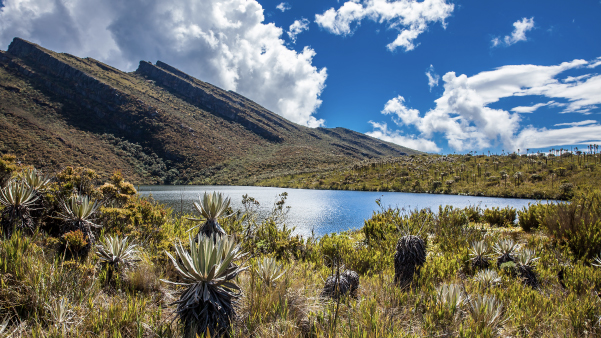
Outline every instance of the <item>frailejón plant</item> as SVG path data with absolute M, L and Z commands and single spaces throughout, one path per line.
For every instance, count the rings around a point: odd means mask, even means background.
M 419 268 L 426 262 L 426 245 L 423 239 L 417 236 L 411 235 L 402 236 L 397 243 L 396 252 L 394 256 L 395 276 L 395 281 L 399 286 L 404 287 L 408 285 L 412 282 L 414 274 L 419 273 Z
M 494 252 L 498 255 L 497 260 L 497 266 L 500 267 L 503 263 L 510 262 L 515 262 L 514 253 L 520 248 L 519 244 L 510 239 L 500 239 L 493 247 Z
M 489 248 L 484 241 L 476 241 L 471 243 L 470 251 L 471 261 L 471 265 L 473 270 L 483 269 L 487 269 L 490 264 L 488 256 L 488 252 Z
M 179 320 L 183 323 L 184 337 L 191 338 L 204 335 L 208 330 L 212 337 L 227 333 L 236 314 L 234 306 L 241 293 L 241 289 L 232 281 L 238 274 L 246 269 L 232 263 L 243 256 L 240 250 L 240 246 L 235 244 L 235 239 L 231 237 L 214 235 L 210 237 L 201 234 L 195 239 L 190 236 L 189 241 L 190 252 L 188 252 L 181 243 L 175 244 L 176 255 L 167 254 L 171 260 L 178 274 L 182 278 L 182 282 L 163 281 L 173 284 L 187 286 L 176 303 Z
M 486 270 L 482 270 L 480 271 L 474 276 L 474 280 L 480 284 L 481 286 L 488 287 L 493 287 L 501 283 L 502 279 L 501 278 L 495 270 L 487 269 Z
M 92 201 L 88 196 L 82 195 L 74 195 L 66 201 L 61 201 L 59 204 L 62 212 L 58 213 L 58 218 L 64 221 L 62 232 L 64 234 L 68 232 L 80 230 L 87 239 L 87 245 L 82 250 L 81 254 L 86 256 L 95 240 L 93 229 L 102 227 L 90 221 L 100 205 L 97 201 Z
M 536 257 L 536 251 L 528 249 L 524 249 L 516 254 L 516 267 L 519 275 L 523 280 L 525 284 L 535 288 L 539 286 L 537 275 L 535 269 L 535 262 L 541 257 Z
M 282 264 L 278 264 L 275 258 L 270 258 L 266 257 L 262 259 L 264 260 L 259 261 L 257 269 L 255 270 L 259 277 L 261 278 L 265 285 L 270 286 L 278 279 L 284 275 L 286 271 L 283 267 Z
M 118 235 L 113 236 L 106 236 L 96 247 L 98 251 L 96 253 L 101 261 L 107 265 L 108 271 L 107 282 L 111 281 L 114 271 L 122 267 L 127 267 L 133 264 L 137 259 L 137 251 L 136 249 L 137 245 L 129 242 L 128 237 L 120 239 Z
M 34 221 L 30 214 L 31 209 L 38 198 L 35 194 L 35 190 L 24 183 L 19 181 L 11 180 L 6 187 L 0 190 L 0 202 L 4 207 L 1 218 L 2 229 L 4 237 L 10 237 L 15 229 L 20 230 L 26 230 L 33 231 L 35 227 Z
M 230 204 L 230 198 L 224 198 L 221 193 L 213 192 L 213 194 L 204 193 L 202 197 L 199 196 L 199 202 L 201 203 L 194 202 L 194 206 L 203 218 L 198 219 L 194 218 L 190 218 L 191 220 L 198 221 L 205 221 L 197 227 L 199 227 L 198 235 L 202 234 L 206 236 L 211 236 L 215 233 L 221 235 L 225 235 L 225 231 L 218 222 L 218 218 L 229 217 L 232 215 L 223 216 Z

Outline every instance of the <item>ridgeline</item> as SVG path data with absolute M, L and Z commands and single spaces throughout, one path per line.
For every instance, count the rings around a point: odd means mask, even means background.
M 339 167 L 363 160 L 415 154 L 419 152 L 342 128 L 309 128 L 291 122 L 232 91 L 227 91 L 192 77 L 160 61 L 153 64 L 142 60 L 136 72 L 127 73 L 90 58 L 80 58 L 64 53 L 56 53 L 16 37 L 6 51 L 0 51 L 0 153 L 13 153 L 21 161 L 47 171 L 57 171 L 67 165 L 92 168 L 104 179 L 118 169 L 127 179 L 135 183 L 156 184 L 230 184 L 247 185 L 271 177 Z

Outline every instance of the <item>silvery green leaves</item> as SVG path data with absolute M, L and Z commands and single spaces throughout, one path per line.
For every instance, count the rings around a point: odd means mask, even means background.
M 113 236 L 106 236 L 96 247 L 98 251 L 96 253 L 101 261 L 113 266 L 120 265 L 124 265 L 126 266 L 130 265 L 137 260 L 137 255 L 136 244 L 130 243 L 128 237 L 121 238 L 117 235 Z
M 454 311 L 462 306 L 466 301 L 467 297 L 461 286 L 457 284 L 444 284 L 436 289 L 436 301 L 438 305 L 447 307 L 451 310 Z
M 35 201 L 37 199 L 35 195 L 35 189 L 29 186 L 25 182 L 12 180 L 8 182 L 6 187 L 0 190 L 0 203 L 6 207 L 17 207 L 21 206 L 26 207 L 31 206 Z
M 493 247 L 494 252 L 498 255 L 497 262 L 498 268 L 504 263 L 511 261 L 511 262 L 515 262 L 515 252 L 519 250 L 520 246 L 519 244 L 510 239 L 500 239 Z
M 229 217 L 232 215 L 224 216 L 223 215 L 227 210 L 230 204 L 230 198 L 225 198 L 221 193 L 213 192 L 213 194 L 207 194 L 206 191 L 202 197 L 199 196 L 199 203 L 194 202 L 194 206 L 203 218 L 199 219 L 189 218 L 192 220 L 199 221 L 206 220 L 203 224 L 199 226 L 199 230 L 198 235 L 202 234 L 206 236 L 210 236 L 215 233 L 221 235 L 225 235 L 225 232 L 217 220 L 222 217 Z
M 482 270 L 477 273 L 474 277 L 474 280 L 484 287 L 493 287 L 501 283 L 502 279 L 501 278 L 495 270 L 487 269 L 486 270 Z
M 503 323 L 503 304 L 492 295 L 476 295 L 469 298 L 469 313 L 474 322 L 481 328 L 488 327 L 494 329 Z
M 180 242 L 175 244 L 176 255 L 167 254 L 183 282 L 163 281 L 173 284 L 187 286 L 176 303 L 178 316 L 184 327 L 184 337 L 194 337 L 204 335 L 208 329 L 212 336 L 224 333 L 228 330 L 235 315 L 234 305 L 236 300 L 240 295 L 240 288 L 232 280 L 245 269 L 232 263 L 244 256 L 233 237 L 214 235 L 210 237 L 201 234 L 196 239 L 189 237 L 189 250 L 188 252 Z
M 88 196 L 82 195 L 75 195 L 65 201 L 61 201 L 59 204 L 63 212 L 58 214 L 60 218 L 66 221 L 87 221 L 96 211 L 100 205 L 97 201 L 92 201 Z M 94 225 L 96 227 L 100 226 Z
M 50 179 L 42 174 L 41 172 L 35 169 L 25 169 L 20 175 L 21 180 L 25 182 L 29 187 L 36 191 L 41 192 L 45 190 L 48 186 L 50 182 Z
M 63 235 L 69 232 L 80 230 L 87 239 L 87 245 L 78 252 L 77 255 L 86 257 L 95 241 L 95 236 L 93 232 L 93 228 L 99 228 L 101 225 L 94 224 L 91 220 L 98 209 L 100 205 L 98 201 L 92 200 L 87 196 L 75 194 L 67 200 L 60 201 L 59 204 L 61 211 L 56 218 L 60 219 L 64 221 L 61 231 Z
M 233 269 L 229 264 L 245 255 L 240 252 L 240 246 L 235 244 L 235 238 L 226 236 L 209 236 L 199 235 L 196 242 L 192 237 L 189 238 L 190 246 L 190 252 L 186 251 L 183 245 L 180 243 L 175 244 L 176 254 L 180 261 L 174 258 L 171 254 L 167 253 L 178 273 L 185 283 L 178 283 L 179 284 L 187 285 L 201 282 L 210 283 L 213 285 L 221 285 L 232 278 L 233 273 L 237 274 L 242 270 L 239 268 Z
M 485 269 L 489 267 L 489 260 L 488 255 L 489 249 L 484 241 L 476 241 L 471 243 L 470 252 L 471 259 L 471 263 L 473 270 L 481 269 Z
M 271 286 L 276 280 L 280 278 L 285 274 L 286 270 L 284 269 L 282 264 L 278 264 L 275 258 L 270 258 L 266 257 L 258 263 L 258 268 L 255 270 L 258 275 L 267 286 Z
M 601 267 L 601 255 L 599 254 L 595 257 L 594 258 L 593 263 L 591 263 L 592 265 L 597 267 Z
M 35 189 L 29 186 L 23 181 L 10 180 L 4 188 L 0 190 L 0 203 L 5 207 L 2 213 L 1 220 L 3 235 L 7 237 L 11 236 L 15 229 L 33 231 L 35 227 L 34 221 L 30 214 L 30 210 L 38 198 Z

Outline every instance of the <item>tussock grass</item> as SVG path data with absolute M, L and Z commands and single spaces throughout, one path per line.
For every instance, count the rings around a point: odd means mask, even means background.
M 601 290 L 601 271 L 590 252 L 598 253 L 594 240 L 586 250 L 573 250 L 574 241 L 586 235 L 599 236 L 601 232 L 580 221 L 556 228 L 548 226 L 544 219 L 564 219 L 571 208 L 549 208 L 540 213 L 541 221 L 527 232 L 514 224 L 491 225 L 482 221 L 485 210 L 441 208 L 437 214 L 427 210 L 382 209 L 374 213 L 362 229 L 317 238 L 301 239 L 285 226 L 285 198 L 284 194 L 268 219 L 258 224 L 249 207 L 248 214 L 234 212 L 232 217 L 219 220 L 225 232 L 235 237 L 244 252 L 250 252 L 246 260 L 235 263 L 250 267 L 232 280 L 243 290 L 229 332 L 232 337 L 581 337 L 601 335 L 601 301 L 597 293 Z M 157 203 L 132 195 L 122 194 L 105 199 L 100 184 L 91 184 L 86 193 L 104 201 L 97 220 L 103 227 L 95 230 L 99 239 L 108 236 L 127 236 L 138 244 L 137 263 L 119 270 L 107 284 L 108 273 L 99 257 L 93 253 L 83 257 L 69 257 L 52 225 L 55 219 L 41 218 L 37 232 L 17 232 L 0 240 L 0 329 L 19 337 L 182 337 L 182 326 L 176 319 L 174 303 L 186 287 L 164 283 L 159 280 L 178 281 L 178 276 L 165 252 L 174 253 L 174 241 L 186 243 L 192 223 L 187 215 L 176 216 Z M 395 284 L 394 254 L 399 238 L 414 230 L 421 230 L 426 251 L 425 261 L 411 282 L 404 287 Z M 502 268 L 493 263 L 490 250 L 478 251 L 492 260 L 487 271 L 473 265 L 473 242 L 490 248 L 511 242 L 515 244 L 511 253 L 517 257 L 528 256 L 529 260 L 516 259 L 516 268 Z M 330 298 L 323 297 L 324 282 L 339 268 L 357 271 L 360 281 L 356 294 Z M 54 177 L 50 185 L 51 194 L 43 197 L 51 210 L 63 188 L 81 180 L 81 174 Z M 526 283 L 521 264 L 536 276 L 536 284 Z M 591 216 L 598 211 L 595 202 L 580 206 Z M 558 229 L 570 229 L 559 235 Z

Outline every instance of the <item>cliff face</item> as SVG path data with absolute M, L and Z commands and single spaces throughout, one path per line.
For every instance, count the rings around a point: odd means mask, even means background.
M 142 60 L 136 72 L 141 75 L 151 80 L 192 104 L 215 114 L 221 117 L 235 122 L 240 124 L 249 130 L 272 142 L 279 142 L 283 141 L 283 137 L 278 135 L 277 131 L 264 120 L 258 111 L 233 99 L 228 93 L 216 87 L 201 82 L 162 62 L 158 61 L 156 66 Z M 254 113 L 250 115 L 250 110 Z
M 107 175 L 119 168 L 132 180 L 145 183 L 174 182 L 245 184 L 270 176 L 332 167 L 362 159 L 416 153 L 412 150 L 375 139 L 346 129 L 308 128 L 295 124 L 267 110 L 251 100 L 233 92 L 224 90 L 194 78 L 160 61 L 155 64 L 143 61 L 134 73 L 124 73 L 110 66 L 89 58 L 82 59 L 68 54 L 59 54 L 16 37 L 6 52 L 0 51 L 0 118 L 0 152 L 10 152 L 33 158 L 33 164 L 55 170 L 58 163 L 85 165 L 95 168 Z

